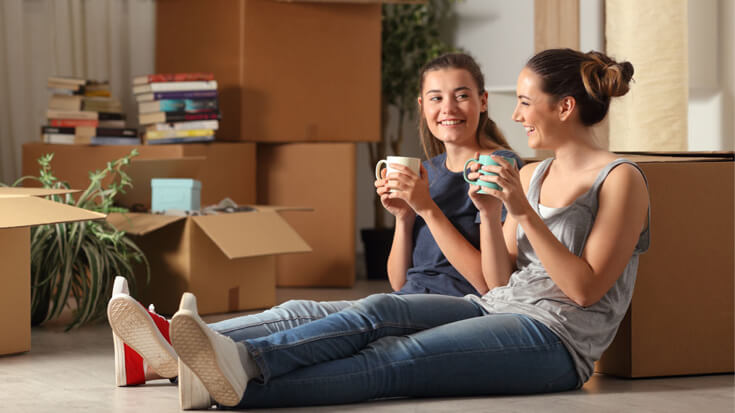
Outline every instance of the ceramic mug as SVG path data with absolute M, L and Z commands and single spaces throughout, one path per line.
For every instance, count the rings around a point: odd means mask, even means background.
M 398 156 L 387 156 L 385 160 L 380 160 L 376 165 L 375 169 L 375 173 L 376 179 L 383 179 L 381 175 L 381 170 L 384 164 L 387 170 L 386 175 L 392 172 L 395 172 L 396 170 L 390 167 L 390 164 L 399 164 L 407 167 L 420 176 L 420 169 L 421 161 L 419 158 Z
M 491 155 L 480 155 L 478 159 L 473 158 L 468 160 L 465 164 L 463 170 L 463 176 L 466 182 L 468 183 L 502 191 L 501 187 L 495 183 L 491 182 L 487 182 L 479 179 L 475 181 L 472 181 L 467 178 L 467 168 L 470 162 L 475 162 L 481 164 L 482 166 L 491 165 L 500 166 L 496 161 L 492 159 Z M 515 159 L 510 157 L 505 157 L 501 157 L 511 164 L 515 166 Z M 481 170 L 477 171 L 484 175 L 491 175 L 495 176 L 498 174 Z M 477 192 L 483 194 L 489 194 L 485 190 L 485 188 L 482 188 Z

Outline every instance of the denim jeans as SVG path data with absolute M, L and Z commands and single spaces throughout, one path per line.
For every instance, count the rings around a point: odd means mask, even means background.
M 368 297 L 341 311 L 304 325 L 264 337 L 246 340 L 242 343 L 261 369 L 262 377 L 250 380 L 238 408 L 244 408 L 347 403 L 387 397 L 436 397 L 534 393 L 569 390 L 577 387 L 578 379 L 573 361 L 560 339 L 542 324 L 523 315 L 511 314 L 487 314 L 482 307 L 467 299 L 435 295 L 407 295 L 379 294 Z
M 344 309 L 352 305 L 355 301 L 330 301 L 320 302 L 308 300 L 292 300 L 260 313 L 233 318 L 210 324 L 209 327 L 218 332 L 231 338 L 237 342 L 247 339 L 266 336 L 273 333 L 290 329 L 308 323 Z

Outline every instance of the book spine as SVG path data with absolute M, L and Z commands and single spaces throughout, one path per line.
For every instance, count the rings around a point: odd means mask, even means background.
M 168 99 L 169 100 L 162 100 L 158 101 L 158 110 L 165 112 L 174 112 L 185 111 L 186 104 L 185 101 L 180 99 L 176 100 L 172 100 Z
M 218 103 L 216 99 L 169 99 L 165 100 L 158 100 L 158 111 L 167 112 L 190 112 L 194 113 L 208 111 L 214 111 L 218 109 Z
M 166 122 L 194 121 L 197 120 L 220 120 L 220 114 L 216 111 L 214 112 L 191 113 L 173 112 L 166 112 Z
M 97 112 L 83 111 L 74 111 L 62 110 L 48 109 L 46 113 L 47 118 L 54 119 L 77 119 L 98 120 L 99 116 Z
M 138 131 L 133 128 L 108 128 L 100 127 L 102 128 L 97 128 L 95 132 L 95 136 L 101 137 L 108 136 L 136 137 L 138 136 Z
M 159 139 L 179 137 L 211 136 L 214 136 L 214 131 L 207 129 L 193 129 L 191 130 L 184 130 L 162 131 L 149 131 L 145 133 L 145 138 L 150 140 Z
M 124 137 L 120 136 L 116 137 L 103 137 L 95 136 L 91 138 L 90 143 L 94 145 L 137 145 L 141 143 L 140 139 L 138 138 Z
M 41 129 L 42 134 L 69 134 L 74 135 L 75 133 L 75 128 L 73 127 L 60 127 L 42 126 Z
M 49 119 L 49 125 L 55 127 L 68 127 L 87 126 L 91 126 L 96 127 L 100 122 L 96 120 L 86 119 Z
M 169 138 L 150 140 L 145 143 L 153 145 L 158 144 L 164 144 L 187 143 L 192 143 L 211 142 L 215 140 L 214 136 L 208 136 L 204 137 L 187 137 Z
M 170 123 L 159 123 L 153 124 L 146 126 L 146 131 L 166 131 L 181 130 L 202 129 L 217 130 L 220 123 L 216 120 L 203 120 L 201 121 L 194 121 Z
M 147 76 L 148 83 L 159 82 L 166 82 L 189 81 L 207 81 L 215 79 L 213 73 L 175 73 L 173 74 L 151 74 Z
M 156 82 L 148 84 L 151 91 L 155 92 L 178 91 L 212 90 L 217 90 L 217 82 L 213 80 L 211 81 L 203 81 L 181 82 Z
M 42 134 L 42 140 L 44 143 L 59 144 L 71 144 L 75 143 L 75 136 L 72 134 L 47 133 Z
M 205 91 L 192 91 L 170 92 L 154 92 L 153 95 L 154 100 L 175 99 L 208 99 L 217 97 L 217 90 L 207 90 Z
M 102 121 L 103 120 L 124 120 L 125 116 L 121 113 L 111 112 L 98 112 L 98 119 Z

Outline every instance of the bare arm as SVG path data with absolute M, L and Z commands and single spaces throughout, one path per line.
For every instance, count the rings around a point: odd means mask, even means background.
M 630 259 L 646 219 L 648 204 L 648 192 L 641 174 L 633 166 L 624 164 L 615 168 L 608 176 L 600 191 L 598 212 L 581 257 L 575 255 L 554 236 L 535 212 L 529 208 L 515 214 L 519 223 L 523 228 L 534 250 L 552 279 L 568 297 L 581 306 L 589 306 L 599 301 L 612 286 L 620 275 Z
M 413 241 L 412 232 L 415 221 L 415 213 L 407 203 L 399 198 L 391 198 L 388 182 L 385 178 L 386 171 L 382 170 L 381 178 L 375 181 L 376 192 L 379 197 L 384 208 L 396 218 L 396 225 L 391 249 L 387 264 L 387 271 L 389 280 L 392 288 L 396 291 L 400 290 L 405 284 L 407 272 L 412 263 L 412 257 Z
M 480 251 L 475 248 L 454 226 L 449 220 L 435 204 L 431 208 L 418 212 L 426 222 L 429 229 L 442 252 L 450 263 L 462 276 L 466 278 L 475 289 L 482 294 L 488 292 L 488 287 L 482 274 L 482 269 L 480 261 Z
M 482 272 L 489 289 L 508 284 L 511 273 L 515 270 L 515 263 L 517 255 L 516 233 L 518 222 L 512 214 L 508 213 L 504 224 L 500 224 L 500 217 L 502 201 L 494 196 L 478 194 L 479 186 L 472 185 L 470 189 L 470 196 L 480 212 L 481 222 L 480 226 L 482 263 Z M 525 166 L 518 174 L 520 178 L 520 185 L 509 183 L 504 188 L 505 195 L 525 198 L 532 173 L 538 163 Z M 472 175 L 471 180 L 480 176 Z
M 390 284 L 394 291 L 400 290 L 406 282 L 406 275 L 408 270 L 412 263 L 412 252 L 413 246 L 412 231 L 416 216 L 412 214 L 404 218 L 397 218 L 393 240 L 387 264 L 387 271 Z

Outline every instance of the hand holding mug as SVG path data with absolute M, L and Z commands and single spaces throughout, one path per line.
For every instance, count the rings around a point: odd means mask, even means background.
M 406 202 L 416 213 L 420 214 L 434 204 L 429 193 L 427 172 L 421 164 L 421 160 L 417 158 L 401 157 L 387 157 L 386 161 L 379 161 L 376 167 L 376 178 L 381 171 L 381 167 L 383 163 L 387 163 L 387 173 L 384 175 L 387 180 L 386 187 L 389 191 L 388 195 L 388 199 L 400 199 Z
M 511 168 L 515 169 L 515 159 L 510 157 L 505 157 L 494 155 L 481 155 L 468 160 L 465 164 L 463 170 L 463 178 L 469 183 L 483 187 L 477 192 L 481 194 L 492 194 L 489 190 L 503 191 L 502 187 L 498 182 L 498 178 L 492 179 L 487 176 L 498 177 L 498 171 L 495 169 L 502 169 L 501 164 L 493 158 L 503 159 L 504 163 L 510 164 Z M 480 175 L 473 180 L 469 179 L 467 173 L 467 167 L 472 161 L 480 165 L 479 169 L 477 171 Z M 497 168 L 492 168 L 492 166 L 499 167 Z
M 376 179 L 375 183 L 377 195 L 380 197 L 381 203 L 386 210 L 397 218 L 401 218 L 406 217 L 409 213 L 414 214 L 412 209 L 402 198 L 389 196 L 396 190 L 397 183 L 395 179 L 388 181 L 387 174 L 399 172 L 400 168 L 405 167 L 414 172 L 417 176 L 420 175 L 420 167 L 421 161 L 417 158 L 397 156 L 388 156 L 385 160 L 381 160 L 376 164 L 375 173 Z
M 488 194 L 501 200 L 505 206 L 509 214 L 517 216 L 524 213 L 529 205 L 522 186 L 518 169 L 516 168 L 514 159 L 495 155 L 486 155 L 486 159 L 481 156 L 477 159 L 479 167 L 477 171 L 465 176 L 465 179 L 469 182 L 480 185 L 481 190 L 475 191 L 477 199 L 485 196 L 476 194 Z M 493 162 L 485 162 L 489 159 Z M 477 200 L 473 197 L 473 202 Z M 472 159 L 466 163 L 472 162 Z

